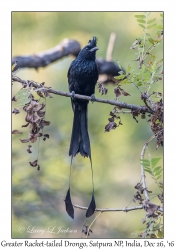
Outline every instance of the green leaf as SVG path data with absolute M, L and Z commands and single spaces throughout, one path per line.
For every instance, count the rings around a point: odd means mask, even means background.
M 150 230 L 146 233 L 150 235 L 155 235 L 155 231 L 154 230 Z
M 162 175 L 163 169 L 162 168 L 156 172 L 155 175 L 156 176 L 160 175 L 161 173 Z
M 148 163 L 142 163 L 140 164 L 144 166 L 143 167 L 151 170 L 150 164 Z
M 163 30 L 163 25 L 156 25 L 156 28 L 162 30 Z
M 156 18 L 155 18 L 153 19 L 152 19 L 148 21 L 147 20 L 147 24 L 154 23 L 152 22 L 156 21 Z
M 162 64 L 163 63 L 163 59 L 160 59 L 157 63 L 157 65 L 161 63 Z
M 160 170 L 161 170 L 161 168 L 163 167 L 159 166 L 155 168 L 154 168 L 153 172 L 155 173 Z
M 140 159 L 141 162 L 150 163 L 150 161 L 146 159 Z
M 158 230 L 157 237 L 159 238 L 163 238 L 164 236 L 162 231 L 160 230 Z
M 156 57 L 154 54 L 150 53 L 149 54 L 149 55 L 153 60 L 157 58 Z
M 161 178 L 162 176 L 162 174 L 156 177 L 157 180 Z
M 129 68 L 126 69 L 126 75 L 128 75 L 128 73 L 129 73 L 131 69 L 131 65 L 127 67 Z
M 162 30 L 157 30 L 155 34 L 159 37 L 161 37 L 162 33 Z
M 124 79 L 124 80 L 119 83 L 121 84 L 131 84 L 131 83 L 128 79 Z
M 147 29 L 149 29 L 156 26 L 156 24 L 152 24 L 152 25 L 147 26 Z
M 153 176 L 152 172 L 150 170 L 146 169 L 144 169 L 146 173 L 147 172 L 151 175 Z
M 152 38 L 148 38 L 148 41 L 152 44 L 154 44 L 154 40 Z
M 144 25 L 139 23 L 139 26 L 145 29 L 145 26 Z
M 162 157 L 157 157 L 159 158 L 152 158 L 151 161 L 152 168 L 154 168 L 161 158 Z
M 161 228 L 161 223 L 160 222 L 156 224 L 154 224 L 154 230 L 159 230 L 160 226 Z
M 163 184 L 161 180 L 159 183 L 159 187 L 163 189 Z
M 134 17 L 144 19 L 147 17 L 144 15 L 134 15 Z
M 142 23 L 146 23 L 146 21 L 142 19 L 137 19 L 137 22 Z
M 142 81 L 140 81 L 135 85 L 139 86 L 143 86 L 143 85 Z
M 161 14 L 160 15 L 163 19 L 163 14 Z
M 30 100 L 29 97 L 31 93 L 30 94 L 30 89 L 26 88 L 23 88 L 19 90 L 15 96 L 15 97 L 17 101 L 15 102 L 14 102 L 13 106 L 18 107 L 23 106 L 28 103 L 29 103 Z
M 147 171 L 147 170 L 152 172 L 149 166 L 144 166 L 144 170 Z
M 143 163 L 141 164 L 145 167 L 150 167 L 150 163 Z
M 150 37 L 152 36 L 148 33 L 145 34 Z
M 124 78 L 126 76 L 122 74 L 120 75 L 115 77 L 115 79 L 119 80 Z
M 144 170 L 146 171 L 150 171 L 152 174 L 152 172 L 149 166 L 144 166 Z

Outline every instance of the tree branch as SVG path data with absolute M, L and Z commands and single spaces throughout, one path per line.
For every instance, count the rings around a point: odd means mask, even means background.
M 23 80 L 16 76 L 12 76 L 12 80 L 14 83 L 14 81 L 22 83 L 25 88 L 28 84 L 29 87 L 33 87 L 37 89 L 37 91 L 43 92 L 46 91 L 50 93 L 67 97 L 71 97 L 71 94 L 66 92 L 61 91 L 52 89 L 47 87 L 44 87 L 41 83 L 40 85 L 33 81 L 29 80 Z M 148 108 L 144 106 L 140 106 L 133 104 L 129 104 L 122 102 L 121 102 L 114 100 L 109 100 L 98 98 L 95 99 L 96 102 L 108 104 L 113 105 L 118 107 L 127 109 L 132 110 L 139 110 L 143 113 L 151 113 L 151 112 Z M 91 101 L 91 97 L 77 94 L 75 94 L 75 98 Z
M 66 56 L 72 55 L 76 57 L 80 51 L 81 47 L 78 41 L 69 39 L 64 39 L 61 43 L 54 47 L 48 50 L 31 55 L 16 56 L 12 58 L 12 64 L 14 64 L 17 60 L 17 66 L 16 64 L 15 70 L 19 68 L 32 68 L 37 69 L 40 67 L 45 67 L 50 64 Z M 111 61 L 109 62 L 101 58 L 97 58 L 96 61 L 98 68 L 99 74 L 105 74 L 107 75 L 112 79 L 108 79 L 108 81 L 111 81 L 116 82 L 111 78 L 111 76 L 118 76 L 119 74 L 118 72 L 121 70 L 117 64 Z
M 142 206 L 138 206 L 127 208 L 128 207 L 124 208 L 96 208 L 95 211 L 98 212 L 118 212 L 122 211 L 123 212 L 127 212 L 131 211 L 136 210 L 144 209 L 144 205 L 140 205 Z M 89 208 L 85 207 L 79 205 L 73 204 L 74 207 L 82 210 L 86 210 Z M 159 207 L 158 210 L 162 212 L 163 212 L 163 207 Z
M 17 60 L 17 65 L 15 69 L 20 68 L 25 68 L 25 67 L 29 68 L 33 68 L 37 69 L 40 67 L 44 67 L 66 56 L 71 55 L 77 56 L 81 48 L 79 42 L 78 42 L 74 40 L 64 39 L 62 42 L 53 48 L 33 55 L 17 56 L 12 59 L 12 64 L 14 64 Z

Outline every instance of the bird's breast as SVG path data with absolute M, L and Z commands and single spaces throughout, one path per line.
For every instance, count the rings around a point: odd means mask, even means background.
M 71 90 L 73 90 L 76 92 L 74 93 L 85 95 L 90 95 L 94 94 L 95 89 L 95 85 L 97 81 L 98 77 L 98 73 L 97 68 L 95 61 L 82 60 L 82 61 L 77 60 L 71 68 L 71 73 L 70 71 L 71 79 L 71 84 L 72 82 Z
M 85 62 L 87 61 L 84 62 L 79 65 L 78 63 L 76 66 L 76 68 L 75 72 L 77 77 L 81 76 L 83 77 L 87 76 L 85 77 L 93 77 L 94 73 L 95 71 L 96 73 L 96 67 L 97 67 L 95 63 L 96 62 L 87 62 L 89 61 Z

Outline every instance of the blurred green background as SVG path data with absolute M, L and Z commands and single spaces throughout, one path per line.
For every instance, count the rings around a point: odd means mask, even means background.
M 44 132 L 50 134 L 50 139 L 45 141 L 41 140 L 39 148 L 39 163 L 41 167 L 40 171 L 30 166 L 28 162 L 36 160 L 38 152 L 37 143 L 32 144 L 32 155 L 26 152 L 26 144 L 22 144 L 19 139 L 28 137 L 28 128 L 20 128 L 24 123 L 25 114 L 22 110 L 19 115 L 13 115 L 12 129 L 22 130 L 24 135 L 12 135 L 12 237 L 17 238 L 80 238 L 82 226 L 85 219 L 85 211 L 76 209 L 74 221 L 66 214 L 64 200 L 68 186 L 70 160 L 68 153 L 72 127 L 73 114 L 71 106 L 70 99 L 60 96 L 54 96 L 47 99 L 46 120 L 50 121 L 52 125 L 45 127 Z M 143 28 L 139 27 L 134 15 L 143 13 L 135 12 L 12 12 L 12 56 L 27 55 L 43 51 L 55 46 L 65 38 L 78 40 L 82 47 L 86 45 L 89 39 L 94 35 L 98 37 L 98 47 L 97 56 L 105 59 L 108 42 L 111 32 L 115 32 L 117 37 L 113 53 L 113 61 L 119 60 L 121 65 L 126 68 L 131 60 L 136 58 L 135 52 L 129 48 L 135 40 L 142 32 Z M 144 142 L 153 134 L 148 123 L 140 118 L 138 124 L 129 114 L 121 114 L 122 126 L 104 134 L 104 127 L 108 122 L 109 114 L 113 107 L 109 105 L 94 103 L 90 103 L 88 112 L 89 126 L 94 173 L 96 203 L 98 208 L 124 208 L 130 203 L 136 191 L 133 187 L 141 180 L 140 161 L 140 155 Z M 89 237 L 96 238 L 133 238 L 132 232 L 144 227 L 142 220 L 145 212 L 140 210 L 126 213 L 120 212 L 103 213 L 92 227 L 93 233 Z M 67 72 L 73 57 L 67 57 L 37 71 L 33 69 L 20 69 L 17 74 L 20 78 L 43 82 L 54 89 L 68 92 Z M 73 159 L 71 191 L 73 203 L 84 206 L 88 206 L 91 198 L 91 173 L 89 160 L 78 155 Z M 132 85 L 123 85 L 123 89 L 132 96 L 120 98 L 120 101 L 136 104 L 142 104 L 139 91 Z M 152 141 L 148 148 L 147 159 L 164 155 L 161 147 L 156 151 L 156 142 Z M 77 230 L 77 233 L 62 233 L 56 234 L 48 232 L 48 227 L 66 229 Z M 158 190 L 150 176 L 146 176 L 148 189 L 156 193 Z M 102 98 L 114 99 L 114 84 L 108 84 L 108 94 Z M 159 60 L 163 57 L 163 49 L 161 44 L 154 51 Z M 162 82 L 160 81 L 153 85 L 153 90 L 162 92 Z M 14 83 L 12 89 L 13 97 L 22 86 L 18 83 Z M 150 18 L 156 17 L 159 25 L 160 17 L 160 12 L 151 12 Z M 43 234 L 39 232 L 26 232 L 32 230 L 46 230 Z M 93 220 L 94 216 L 87 220 L 87 226 Z M 138 68 L 137 63 L 133 63 L 133 67 Z M 101 97 L 97 89 L 96 96 Z M 156 197 L 152 201 L 159 202 Z M 137 204 L 132 202 L 131 207 Z

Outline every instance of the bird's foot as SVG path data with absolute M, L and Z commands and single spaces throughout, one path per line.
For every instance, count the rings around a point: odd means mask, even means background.
M 93 93 L 91 96 L 91 101 L 92 103 L 96 101 L 95 95 Z
M 73 91 L 69 94 L 71 94 L 71 99 L 74 100 L 75 98 L 75 92 Z

